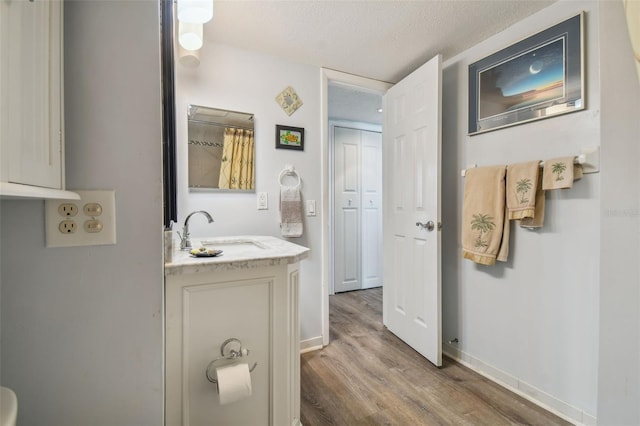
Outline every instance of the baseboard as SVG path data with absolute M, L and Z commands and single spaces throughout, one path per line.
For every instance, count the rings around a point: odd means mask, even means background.
M 318 336 L 313 338 L 305 340 L 300 342 L 300 354 L 317 350 L 322 349 L 323 345 L 323 340 L 322 336 Z
M 443 348 L 444 354 L 499 385 L 511 391 L 562 418 L 567 421 L 577 425 L 594 426 L 598 423 L 596 417 L 589 414 L 531 385 L 468 354 L 451 345 L 444 343 Z

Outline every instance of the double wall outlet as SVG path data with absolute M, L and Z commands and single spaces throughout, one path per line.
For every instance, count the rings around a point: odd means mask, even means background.
M 116 244 L 115 209 L 115 192 L 111 190 L 101 190 L 91 191 L 79 190 L 74 192 L 80 194 L 81 200 L 46 200 L 45 205 L 46 247 L 62 247 Z

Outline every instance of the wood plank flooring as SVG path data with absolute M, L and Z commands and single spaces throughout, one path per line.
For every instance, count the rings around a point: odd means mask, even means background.
M 327 425 L 459 425 L 569 425 L 569 423 L 535 405 L 448 358 L 443 359 L 443 367 L 438 369 L 382 326 L 382 288 L 340 294 L 330 297 L 330 345 L 321 350 L 303 354 L 301 360 L 301 421 L 304 426 Z

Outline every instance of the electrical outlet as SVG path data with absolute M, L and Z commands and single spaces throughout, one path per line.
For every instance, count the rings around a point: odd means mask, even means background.
M 268 208 L 268 193 L 266 192 L 259 192 L 257 195 L 257 206 L 258 210 L 267 210 Z
M 116 244 L 115 199 L 115 190 L 75 190 L 82 198 L 78 201 L 54 200 L 46 200 L 45 205 L 46 247 L 60 247 L 83 246 Z
M 58 212 L 60 216 L 65 217 L 73 217 L 77 215 L 78 213 L 78 208 L 77 204 L 70 202 L 65 202 L 58 205 Z
M 63 234 L 70 234 L 75 233 L 77 229 L 77 225 L 75 221 L 67 219 L 60 222 L 58 226 L 59 232 Z

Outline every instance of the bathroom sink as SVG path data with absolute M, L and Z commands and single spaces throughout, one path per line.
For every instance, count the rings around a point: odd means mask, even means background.
M 203 272 L 204 268 L 210 270 L 218 269 L 227 270 L 236 268 L 257 267 L 296 263 L 308 256 L 309 249 L 272 236 L 250 235 L 236 235 L 232 236 L 208 237 L 192 238 L 191 243 L 192 247 L 189 251 L 183 250 L 173 251 L 171 259 L 165 262 L 165 271 L 166 275 Z M 201 248 L 208 255 L 190 252 Z
M 223 251 L 223 254 L 254 254 L 257 253 L 269 248 L 267 246 L 255 240 L 247 238 L 217 238 L 215 239 L 201 240 L 200 245 L 205 247 Z

